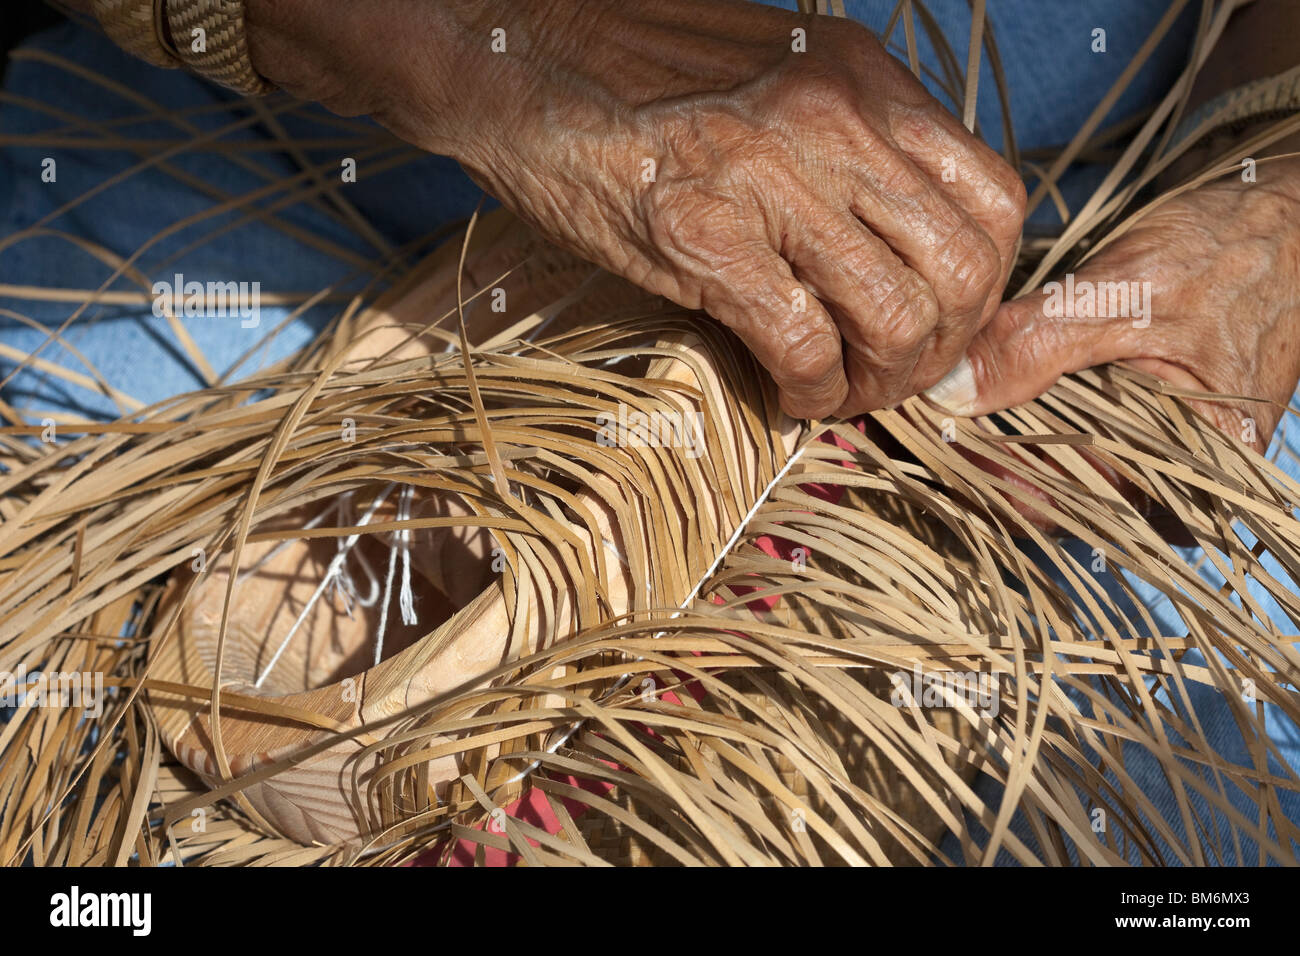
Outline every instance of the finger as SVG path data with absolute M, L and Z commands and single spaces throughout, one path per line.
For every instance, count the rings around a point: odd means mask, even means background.
M 956 363 L 978 328 L 1002 271 L 1002 262 L 993 241 L 982 228 L 905 155 L 894 150 L 885 164 L 866 166 L 862 188 L 851 200 L 851 210 L 905 262 L 931 286 L 939 307 L 939 318 L 932 340 L 913 373 L 917 391 L 935 382 Z
M 1027 196 L 1023 179 L 1001 156 L 963 127 L 957 118 L 945 110 L 937 109 L 930 115 L 894 124 L 893 133 L 901 149 L 983 229 L 993 242 L 1001 262 L 999 279 L 986 303 L 980 326 L 992 317 L 1015 263 L 1017 248 L 1023 227 Z
M 844 364 L 848 382 L 848 395 L 836 412 L 841 418 L 896 404 L 916 390 L 908 388 L 915 367 L 938 322 L 939 306 L 928 284 L 858 220 L 846 212 L 819 228 L 805 228 L 788 241 L 784 252 L 798 278 L 816 295 L 835 321 L 843 343 Z
M 780 391 L 783 410 L 793 418 L 820 418 L 828 416 L 843 404 L 848 392 L 839 334 L 833 321 L 814 294 L 796 279 L 788 263 L 765 244 L 756 243 L 742 250 L 717 271 L 715 280 L 705 285 L 701 298 L 703 307 L 708 313 L 735 331 L 773 378 Z
M 1042 291 L 1002 304 L 988 325 L 983 328 L 953 371 L 925 393 L 927 397 L 953 412 L 964 416 L 987 414 L 1031 400 L 1050 388 L 1062 374 L 1133 356 L 1134 320 L 1124 317 L 1064 317 L 1059 314 L 1057 297 Z M 1081 273 L 1076 282 L 1088 281 Z

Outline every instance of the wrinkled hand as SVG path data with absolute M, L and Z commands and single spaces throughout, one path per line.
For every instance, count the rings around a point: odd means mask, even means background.
M 1078 296 L 1104 289 L 1109 312 L 1109 282 L 1149 283 L 1149 300 L 1128 315 L 1084 315 L 1088 308 L 1076 308 L 1074 317 L 1054 317 L 1056 302 L 1046 289 L 1003 304 L 951 377 L 929 392 L 931 397 L 957 414 L 987 414 L 1030 400 L 1050 387 L 1061 374 L 1118 360 L 1187 389 L 1252 397 L 1286 405 L 1300 380 L 1300 160 L 1276 160 L 1258 165 L 1258 183 L 1244 183 L 1234 176 L 1200 186 L 1158 206 L 1077 270 L 1073 278 L 1076 306 L 1087 306 Z M 1191 401 L 1192 405 L 1230 436 L 1263 452 L 1283 410 L 1264 401 Z M 1139 492 L 1119 480 L 1111 469 L 1084 453 L 1139 509 L 1147 507 Z M 1179 523 L 1152 518 L 1174 543 L 1192 544 Z M 1054 530 L 1040 510 L 1013 501 L 1018 511 L 1041 529 Z M 1024 488 L 1026 483 L 1010 470 L 981 457 L 981 466 Z
M 1246 183 L 1235 175 L 1208 183 L 1157 206 L 1124 235 L 1102 249 L 1075 272 L 1076 316 L 1054 317 L 1056 299 L 1046 289 L 1003 304 L 972 344 L 965 362 L 928 394 L 942 405 L 959 414 L 986 414 L 1032 399 L 1050 387 L 1061 374 L 1120 360 L 1184 388 L 1246 396 L 1287 404 L 1300 378 L 1300 159 L 1279 159 L 1258 165 L 1258 182 Z M 1263 451 L 1280 417 L 1281 409 L 1262 402 L 1193 402 L 1198 409 L 1227 433 Z M 1129 283 L 1129 315 L 1086 315 L 1080 295 L 1105 289 L 1106 308 L 1091 311 L 1114 311 L 1107 283 Z M 1136 317 L 1131 292 L 1149 293 L 1146 315 Z
M 785 411 L 797 417 L 848 415 L 896 403 L 943 378 L 995 310 L 1012 264 L 1024 214 L 1024 187 L 1013 170 L 961 126 L 863 27 L 842 19 L 803 16 L 736 0 L 605 0 L 481 0 L 423 5 L 361 0 L 346 14 L 385 54 L 336 55 L 333 67 L 302 66 L 305 42 L 292 36 L 291 13 L 306 0 L 260 0 L 250 6 L 250 42 L 255 65 L 276 83 L 342 112 L 368 112 L 415 145 L 457 158 L 480 184 L 550 240 L 686 308 L 702 308 L 736 331 L 776 379 Z M 313 51 L 326 60 L 333 44 L 318 40 Z

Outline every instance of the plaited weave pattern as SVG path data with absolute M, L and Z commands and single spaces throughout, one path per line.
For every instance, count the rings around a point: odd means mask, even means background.
M 93 11 L 103 30 L 115 44 L 129 53 L 154 65 L 165 68 L 177 68 L 182 64 L 170 53 L 159 35 L 156 4 L 162 0 L 93 0 Z
M 195 72 L 223 86 L 245 95 L 262 95 L 276 88 L 254 70 L 248 51 L 242 0 L 168 0 L 166 13 L 172 39 L 178 55 L 185 65 Z
M 1255 119 L 1261 120 L 1300 111 L 1300 65 L 1280 74 L 1250 82 L 1224 92 L 1204 104 L 1181 122 L 1172 142 L 1176 145 L 1212 117 L 1218 117 L 1218 122 L 1213 128 L 1202 135 L 1201 140 Z

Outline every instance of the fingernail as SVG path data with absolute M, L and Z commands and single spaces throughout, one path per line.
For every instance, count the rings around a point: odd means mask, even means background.
M 969 415 L 977 400 L 978 394 L 972 365 L 967 357 L 963 357 L 957 365 L 941 380 L 923 393 L 926 397 L 954 413 L 960 415 Z

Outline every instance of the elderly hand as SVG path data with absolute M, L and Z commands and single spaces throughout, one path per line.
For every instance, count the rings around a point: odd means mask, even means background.
M 1205 184 L 1159 205 L 1077 271 L 1070 284 L 1076 296 L 1073 317 L 1056 317 L 1057 293 L 1064 295 L 1065 283 L 1003 304 L 951 377 L 929 392 L 932 398 L 958 414 L 983 414 L 1007 408 L 1041 394 L 1064 373 L 1119 360 L 1181 387 L 1288 403 L 1300 379 L 1300 159 L 1277 159 L 1258 165 L 1258 183 L 1245 183 L 1235 176 Z M 1264 452 L 1283 410 L 1267 402 L 1239 401 L 1191 402 L 1199 411 L 1235 439 Z M 1118 282 L 1137 283 L 1143 302 L 1127 316 L 1094 314 L 1112 311 L 1110 292 Z M 1172 516 L 1152 515 L 1152 520 L 1172 543 L 1189 545 L 1195 542 Z M 1013 470 L 971 453 L 980 466 L 1044 500 L 1046 493 L 1026 486 Z M 1146 508 L 1144 497 L 1101 462 L 1083 453 L 1138 508 Z M 1015 510 L 1043 531 L 1057 531 L 1040 510 L 1013 498 Z M 1086 308 L 1087 293 L 1107 303 L 1106 309 Z
M 1185 388 L 1246 396 L 1287 404 L 1300 380 L 1300 159 L 1260 161 L 1254 183 L 1234 174 L 1190 190 L 1154 208 L 1122 236 L 1099 251 L 1073 275 L 1076 304 L 1073 317 L 1059 317 L 1057 289 L 1042 290 L 1002 305 L 951 377 L 929 392 L 933 400 L 959 414 L 983 414 L 1007 408 L 1043 393 L 1061 374 L 1119 360 Z M 1263 451 L 1282 411 L 1264 402 L 1202 402 L 1193 404 L 1224 431 Z M 1082 313 L 1115 312 L 1117 284 L 1129 286 L 1129 315 Z M 1083 297 L 1090 292 L 1105 307 L 1089 309 Z M 1146 302 L 1134 309 L 1133 285 Z
M 785 410 L 796 417 L 847 415 L 894 404 L 938 381 L 953 367 L 998 305 L 1022 225 L 1025 191 L 1017 173 L 961 126 L 863 27 L 843 19 L 803 16 L 736 0 L 606 0 L 484 0 L 415 4 L 365 0 L 327 9 L 322 0 L 252 0 L 247 8 L 253 64 L 273 82 L 343 113 L 367 112 L 415 145 L 454 157 L 492 194 L 554 242 L 687 308 L 702 308 L 737 332 L 775 378 Z

